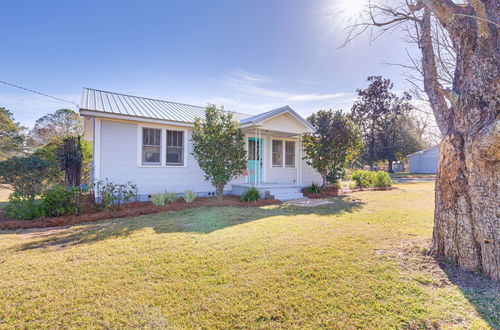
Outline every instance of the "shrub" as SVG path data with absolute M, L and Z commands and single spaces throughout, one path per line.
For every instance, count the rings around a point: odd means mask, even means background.
M 379 171 L 375 173 L 374 178 L 374 186 L 380 188 L 389 187 L 392 185 L 392 181 L 388 173 L 384 171 Z
M 112 182 L 107 179 L 103 180 L 105 181 L 99 180 L 93 183 L 92 188 L 97 198 L 97 202 L 100 206 L 104 208 L 116 205 L 120 205 L 122 203 L 128 203 L 135 199 L 137 194 L 137 186 L 130 181 L 125 184 L 116 184 Z
M 38 200 L 32 199 L 27 198 L 18 192 L 13 192 L 9 197 L 9 202 L 7 206 L 3 208 L 3 213 L 6 217 L 14 219 L 30 220 L 36 218 L 43 216 L 43 211 Z
M 332 184 L 332 188 L 337 189 L 341 189 L 342 187 L 342 183 L 340 181 L 336 181 L 338 182 Z
M 190 190 L 185 190 L 184 195 L 184 200 L 188 203 L 193 203 L 197 196 L 195 191 Z
M 5 161 L 0 162 L 0 183 L 10 184 L 14 191 L 18 193 L 19 198 L 24 198 L 33 200 L 37 196 L 41 194 L 43 187 L 44 181 L 48 178 L 50 163 L 48 162 L 33 156 L 29 156 L 27 157 L 13 157 Z
M 374 172 L 362 170 L 358 170 L 353 172 L 351 176 L 351 180 L 355 182 L 355 187 L 358 188 L 366 188 L 373 187 L 373 182 Z
M 313 182 L 312 181 L 311 187 L 310 185 L 307 189 L 307 192 L 310 194 L 319 194 L 321 192 L 321 188 L 320 187 L 317 183 Z
M 78 202 L 79 196 L 81 192 L 78 187 L 66 187 L 59 185 L 55 185 L 45 192 L 42 196 L 41 201 L 41 205 L 44 215 L 49 216 L 59 216 L 69 214 L 78 214 L 83 210 L 81 206 Z
M 242 195 L 240 198 L 240 201 L 245 202 L 253 201 L 256 202 L 256 201 L 261 199 L 261 197 L 259 191 L 254 187 L 247 189 Z
M 156 193 L 151 196 L 151 201 L 153 205 L 157 207 L 164 206 L 166 202 L 166 195 L 163 193 Z
M 361 170 L 353 172 L 351 176 L 351 180 L 354 181 L 356 188 L 363 188 L 376 187 L 378 188 L 389 187 L 392 185 L 392 181 L 388 173 L 383 171 L 374 172 Z
M 165 195 L 165 199 L 167 202 L 172 203 L 178 200 L 179 197 L 178 197 L 176 193 L 172 192 L 165 192 L 164 195 Z

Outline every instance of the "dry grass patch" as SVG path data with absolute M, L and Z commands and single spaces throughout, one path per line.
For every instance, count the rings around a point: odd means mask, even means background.
M 334 203 L 312 208 L 278 205 L 255 208 L 225 207 L 203 208 L 83 224 L 55 230 L 0 232 L 0 328 L 109 328 L 132 327 L 217 328 L 477 328 L 498 327 L 498 288 L 478 274 L 468 274 L 474 281 L 455 281 L 446 267 L 423 254 L 432 231 L 433 183 L 400 184 L 396 190 L 358 193 L 329 199 Z

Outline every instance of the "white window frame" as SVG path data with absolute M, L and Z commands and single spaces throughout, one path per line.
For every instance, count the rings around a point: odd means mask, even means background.
M 141 148 L 140 152 L 141 154 L 141 165 L 143 166 L 150 167 L 161 166 L 162 162 L 162 154 L 163 135 L 164 133 L 162 129 L 154 127 L 142 127 L 140 131 L 141 131 Z M 144 131 L 145 129 L 149 129 L 157 131 L 161 132 L 160 133 L 160 137 L 159 154 L 159 162 L 157 163 L 144 163 L 143 157 L 144 139 Z
M 271 142 L 271 158 L 270 156 L 271 163 L 271 167 L 276 168 L 282 168 L 284 164 L 284 160 L 283 158 L 284 154 L 284 150 L 285 144 L 284 140 L 280 139 L 272 139 Z M 274 141 L 280 141 L 282 150 L 281 153 L 282 153 L 281 164 L 275 165 L 273 161 L 274 149 Z
M 297 144 L 296 141 L 292 140 L 284 140 L 284 141 L 283 159 L 284 167 L 289 168 L 295 168 L 296 166 L 296 148 Z M 286 146 L 287 142 L 292 142 L 294 147 L 293 148 L 293 165 L 287 165 L 286 162 Z
M 297 149 L 298 141 L 294 139 L 286 138 L 271 138 L 270 153 L 270 163 L 272 168 L 276 168 L 276 169 L 280 168 L 295 169 L 297 168 Z M 280 165 L 273 165 L 272 159 L 273 153 L 273 141 L 276 140 L 282 141 L 282 164 Z M 294 142 L 294 165 L 292 166 L 287 166 L 285 156 L 286 158 L 286 141 Z
M 186 168 L 188 165 L 188 129 L 174 126 L 170 126 L 150 124 L 139 124 L 137 131 L 137 167 L 144 168 Z M 161 136 L 160 157 L 160 164 L 154 165 L 142 164 L 142 149 L 143 137 L 142 132 L 143 128 L 161 129 L 162 131 Z M 166 165 L 166 142 L 167 138 L 166 133 L 167 130 L 175 131 L 179 131 L 183 132 L 183 165 Z
M 165 134 L 165 143 L 164 147 L 165 155 L 164 153 L 166 167 L 184 167 L 185 165 L 187 155 L 186 154 L 186 131 L 181 129 L 175 129 L 167 128 L 164 130 Z M 183 142 L 182 151 L 183 149 L 182 156 L 182 164 L 176 165 L 171 164 L 167 164 L 166 156 L 167 158 L 167 153 L 166 149 L 168 148 L 167 143 L 167 133 L 168 131 L 177 132 L 182 132 L 183 134 Z

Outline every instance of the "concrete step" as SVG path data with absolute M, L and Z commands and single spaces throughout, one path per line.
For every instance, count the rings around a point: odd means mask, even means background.
M 289 193 L 294 192 L 300 193 L 301 191 L 301 187 L 299 186 L 292 186 L 288 187 L 274 187 L 258 188 L 267 191 L 269 191 L 270 194 Z
M 271 194 L 273 195 L 275 199 L 282 201 L 292 200 L 297 199 L 304 198 L 303 194 L 302 193 L 294 192 L 280 192 L 282 193 Z

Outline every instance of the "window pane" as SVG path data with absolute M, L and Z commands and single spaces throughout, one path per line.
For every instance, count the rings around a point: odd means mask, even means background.
M 253 140 L 249 140 L 248 143 L 248 160 L 255 160 L 255 155 L 256 157 L 255 150 L 255 141 Z
M 166 151 L 166 159 L 167 165 L 177 165 L 182 166 L 183 164 L 183 150 L 182 148 L 172 147 L 168 147 Z
M 283 162 L 283 141 L 281 140 L 273 140 L 272 143 L 272 165 L 275 166 L 282 166 Z
M 151 164 L 160 165 L 160 155 L 161 149 L 160 151 L 161 139 L 161 129 L 143 128 L 143 132 L 142 137 L 143 138 L 142 145 L 143 143 L 142 150 L 142 164 Z
M 143 156 L 142 160 L 143 164 L 160 164 L 160 147 L 152 146 L 143 146 Z
M 295 165 L 295 142 L 291 141 L 286 141 L 285 144 L 285 166 L 290 167 L 294 167 Z
M 184 132 L 180 131 L 173 131 L 167 130 L 167 146 L 172 147 L 183 147 L 183 138 Z
M 259 160 L 261 155 L 260 150 L 260 143 L 255 140 L 249 140 L 248 143 L 248 160 Z

